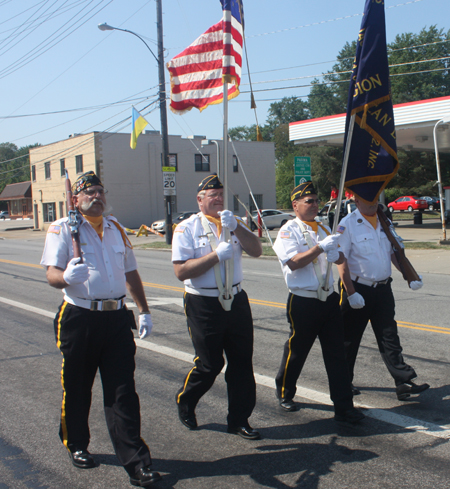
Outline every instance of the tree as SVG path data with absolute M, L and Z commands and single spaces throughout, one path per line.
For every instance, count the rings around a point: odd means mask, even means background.
M 14 143 L 0 143 L 0 194 L 6 185 L 30 180 L 29 149 L 39 146 L 39 144 L 26 146 L 19 148 Z
M 394 42 L 389 45 L 390 50 L 389 57 L 392 97 L 395 104 L 445 96 L 450 94 L 449 60 L 450 52 L 450 30 L 445 34 L 443 29 L 439 30 L 435 26 L 431 26 L 428 30 L 424 28 L 419 34 L 408 33 L 397 35 Z M 424 62 L 418 62 L 424 60 L 436 60 Z M 399 75 L 405 73 L 409 75 Z

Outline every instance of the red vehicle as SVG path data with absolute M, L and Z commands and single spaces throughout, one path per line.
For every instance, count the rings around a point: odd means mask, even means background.
M 391 212 L 396 211 L 402 211 L 406 210 L 410 211 L 419 210 L 423 210 L 428 208 L 428 204 L 426 200 L 413 196 L 403 196 L 388 204 L 388 208 Z

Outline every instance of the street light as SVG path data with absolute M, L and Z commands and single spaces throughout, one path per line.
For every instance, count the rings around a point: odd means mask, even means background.
M 135 36 L 143 42 L 151 53 L 158 63 L 158 59 L 151 49 L 145 41 L 144 39 L 134 32 L 126 29 L 123 29 L 111 26 L 106 23 L 102 23 L 104 24 L 98 24 L 98 28 L 102 31 L 110 31 L 115 30 L 129 33 Z
M 132 31 L 111 26 L 106 23 L 97 25 L 101 31 L 116 30 L 129 33 L 140 39 L 146 46 L 158 63 L 159 81 L 159 95 L 162 145 L 162 159 L 164 167 L 170 166 L 169 161 L 169 152 L 168 135 L 167 116 L 166 101 L 165 80 L 164 67 L 163 44 L 162 11 L 161 0 L 156 0 L 157 8 L 158 53 L 157 57 L 142 37 Z M 165 217 L 166 228 L 165 230 L 166 244 L 172 244 L 172 216 L 171 195 L 164 195 Z
M 438 121 L 435 125 L 433 131 L 435 154 L 436 162 L 439 193 L 440 200 L 441 218 L 443 234 L 443 238 L 440 244 L 446 244 L 446 227 L 444 209 L 443 191 L 442 186 L 441 174 L 439 154 L 438 146 L 437 141 L 437 134 L 436 134 L 439 124 L 447 124 L 450 120 L 450 114 L 448 116 Z M 445 130 L 445 126 L 441 126 L 440 129 Z
M 213 143 L 216 145 L 217 149 L 217 173 L 219 180 L 220 178 L 220 154 L 218 141 L 214 140 L 204 139 L 201 142 L 201 147 L 208 146 L 212 144 Z

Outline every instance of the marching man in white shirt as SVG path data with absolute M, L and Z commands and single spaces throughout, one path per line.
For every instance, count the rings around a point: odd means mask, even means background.
M 359 346 L 367 324 L 370 319 L 380 353 L 396 385 L 396 392 L 398 400 L 405 400 L 412 394 L 417 394 L 429 388 L 428 384 L 416 385 L 411 381 L 417 377 L 415 370 L 404 362 L 395 317 L 395 303 L 391 285 L 391 261 L 398 268 L 392 246 L 380 224 L 377 214 L 378 203 L 369 204 L 356 197 L 355 202 L 358 208 L 341 220 L 340 225 L 342 234 L 339 241 L 340 251 L 346 256 L 346 261 L 338 266 L 339 272 L 344 288 L 340 307 L 343 313 L 346 353 L 351 377 L 353 381 L 354 368 Z M 410 282 L 411 290 L 422 288 L 422 280 Z M 351 386 L 355 395 L 361 394 L 358 388 Z
M 343 328 L 343 323 L 339 308 L 339 297 L 333 288 L 333 277 L 331 273 L 326 287 L 325 284 L 327 263 L 343 263 L 344 257 L 338 250 L 339 234 L 331 235 L 329 228 L 315 221 L 319 200 L 311 181 L 298 185 L 290 194 L 296 219 L 289 221 L 280 229 L 274 247 L 280 262 L 289 293 L 287 304 L 287 319 L 290 325 L 290 336 L 284 347 L 283 355 L 276 381 L 277 395 L 281 408 L 288 412 L 295 411 L 299 408 L 293 400 L 296 392 L 296 384 L 310 350 L 316 338 L 319 338 L 329 383 L 330 397 L 334 404 L 336 421 L 358 423 L 364 418 L 363 414 L 353 406 L 351 384 L 345 356 Z
M 253 322 L 247 294 L 242 288 L 242 250 L 257 258 L 262 252 L 261 242 L 239 218 L 234 217 L 231 211 L 223 209 L 223 186 L 215 173 L 206 177 L 200 182 L 197 192 L 197 200 L 200 212 L 179 224 L 175 229 L 172 246 L 172 258 L 175 275 L 185 283 L 184 301 L 188 327 L 195 351 L 194 365 L 177 394 L 176 399 L 180 421 L 186 427 L 192 430 L 197 428 L 195 409 L 200 399 L 211 387 L 224 365 L 224 352 L 228 362 L 225 377 L 228 393 L 228 432 L 249 440 L 260 439 L 260 433 L 250 427 L 248 420 L 256 403 L 256 388 L 252 365 L 253 345 Z M 232 300 L 223 301 L 225 262 L 231 259 Z M 224 228 L 228 228 L 231 235 L 230 243 L 225 240 Z

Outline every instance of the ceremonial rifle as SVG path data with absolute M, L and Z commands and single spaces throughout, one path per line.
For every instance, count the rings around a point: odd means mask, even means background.
M 66 198 L 68 213 L 68 225 L 72 236 L 73 250 L 74 254 L 74 258 L 80 258 L 79 264 L 80 262 L 81 264 L 83 260 L 82 256 L 80 240 L 79 231 L 79 221 L 77 212 L 74 207 L 73 201 L 73 197 L 71 188 L 71 184 L 68 173 L 67 168 L 65 171 L 66 180 L 65 181 Z
M 377 212 L 380 223 L 387 237 L 391 243 L 401 272 L 404 278 L 408 283 L 409 287 L 412 281 L 420 281 L 421 279 L 406 256 L 404 250 L 404 246 L 401 240 L 397 234 L 390 220 L 386 217 L 380 205 L 378 207 Z

